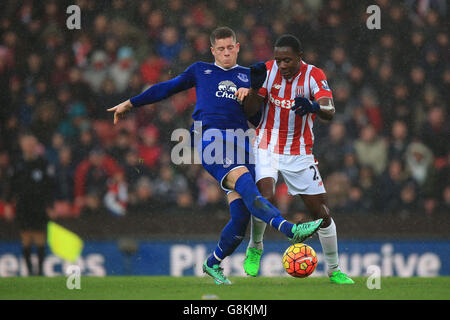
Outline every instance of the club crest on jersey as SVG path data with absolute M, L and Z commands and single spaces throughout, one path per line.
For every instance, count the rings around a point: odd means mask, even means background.
M 326 90 L 330 91 L 330 89 L 326 80 L 323 80 L 321 81 L 322 87 L 325 91 Z
M 296 89 L 296 96 L 304 96 L 304 86 L 297 86 Z
M 238 73 L 237 77 L 243 82 L 248 82 L 249 80 L 247 75 L 242 73 Z
M 235 94 L 237 91 L 237 87 L 232 81 L 226 80 L 225 81 L 221 81 L 218 86 L 218 91 L 216 91 L 216 97 L 222 98 L 226 98 L 236 100 L 237 98 Z

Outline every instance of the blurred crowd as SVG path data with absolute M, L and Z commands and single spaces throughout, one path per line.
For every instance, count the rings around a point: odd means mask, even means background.
M 450 79 L 447 13 L 449 6 L 445 0 L 365 1 L 324 0 L 286 1 L 229 0 L 223 1 L 145 0 L 129 1 L 69 0 L 23 1 L 3 0 L 0 5 L 0 82 L 3 89 L 0 101 L 0 217 L 6 215 L 8 187 L 16 160 L 21 157 L 19 138 L 22 132 L 32 133 L 36 138 L 36 151 L 47 160 L 56 184 L 54 215 L 76 217 L 107 212 L 118 216 L 171 208 L 192 212 L 226 206 L 224 195 L 213 178 L 199 165 L 173 166 L 170 155 L 173 144 L 171 134 L 176 128 L 189 128 L 195 100 L 195 91 L 189 90 L 156 104 L 140 108 L 117 126 L 112 126 L 112 115 L 107 109 L 139 93 L 150 85 L 170 79 L 198 60 L 211 62 L 209 35 L 215 27 L 225 25 L 234 29 L 241 44 L 239 63 L 244 66 L 271 59 L 274 40 L 284 33 L 292 33 L 302 41 L 305 61 L 323 69 L 332 88 L 337 111 L 335 120 L 329 124 L 316 120 L 314 152 L 328 193 L 330 208 L 337 213 L 421 214 L 430 215 L 450 212 L 450 159 L 448 94 Z M 277 187 L 277 204 L 283 213 L 304 212 L 301 199 L 289 197 L 281 177 Z M 81 30 L 68 30 L 66 8 L 74 3 L 81 8 Z M 368 30 L 366 7 L 375 3 L 381 8 L 381 29 Z

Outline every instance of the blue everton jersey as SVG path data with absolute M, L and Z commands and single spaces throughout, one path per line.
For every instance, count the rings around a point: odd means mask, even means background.
M 212 63 L 196 62 L 189 67 L 181 74 L 173 79 L 153 86 L 140 95 L 131 99 L 131 103 L 135 106 L 153 103 L 166 98 L 178 92 L 194 87 L 196 87 L 197 102 L 192 116 L 195 121 L 201 121 L 203 126 L 207 128 L 212 127 L 220 129 L 234 129 L 241 128 L 247 131 L 248 127 L 246 116 L 241 105 L 237 100 L 235 93 L 241 87 L 250 88 L 250 69 L 237 65 L 229 69 L 224 69 Z
M 220 129 L 237 128 L 248 129 L 247 120 L 246 116 L 241 105 L 237 100 L 235 94 L 240 87 L 249 88 L 250 83 L 249 74 L 249 69 L 237 65 L 233 68 L 225 70 L 214 64 L 204 63 L 199 62 L 192 65 L 186 71 L 192 74 L 196 82 L 196 87 L 197 103 L 193 115 L 194 121 L 202 121 L 203 126 L 209 127 L 215 127 Z

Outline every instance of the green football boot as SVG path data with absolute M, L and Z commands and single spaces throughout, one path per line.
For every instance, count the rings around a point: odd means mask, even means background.
M 246 255 L 243 266 L 245 271 L 247 275 L 251 276 L 256 277 L 259 271 L 260 265 L 261 256 L 263 251 L 262 249 L 253 248 L 249 247 L 251 248 L 247 248 Z
M 290 240 L 292 244 L 300 243 L 310 237 L 317 231 L 321 224 L 323 220 L 322 218 L 319 219 L 314 221 L 302 223 L 297 224 L 292 227 L 292 231 L 294 235 L 292 239 Z
M 343 284 L 354 284 L 354 281 L 347 275 L 341 271 L 339 271 L 341 270 L 333 272 L 330 276 L 330 279 L 332 283 Z
M 207 274 L 213 278 L 216 284 L 221 285 L 219 284 L 224 284 L 231 285 L 231 281 L 226 278 L 223 274 L 223 268 L 222 268 L 217 264 L 218 265 L 213 265 L 213 267 L 209 267 L 207 264 L 207 260 L 205 260 L 203 267 L 202 266 L 203 272 Z

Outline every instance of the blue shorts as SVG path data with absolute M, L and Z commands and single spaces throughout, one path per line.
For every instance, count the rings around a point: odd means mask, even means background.
M 228 193 L 232 191 L 223 185 L 223 181 L 227 174 L 234 169 L 240 167 L 246 167 L 255 180 L 255 158 L 253 152 L 253 148 L 251 144 L 250 138 L 241 135 L 235 136 L 235 130 L 224 130 L 211 128 L 202 133 L 201 142 L 199 138 L 196 144 L 197 150 L 201 159 L 203 167 L 218 181 L 222 189 Z

